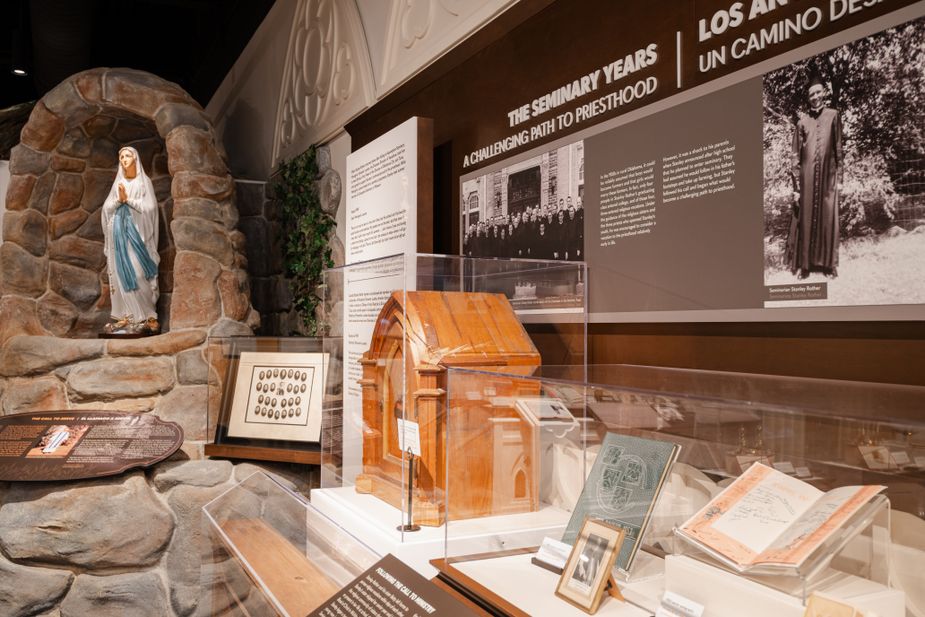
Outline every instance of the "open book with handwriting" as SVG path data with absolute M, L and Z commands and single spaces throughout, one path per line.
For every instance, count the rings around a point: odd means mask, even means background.
M 737 570 L 743 572 L 759 566 L 788 568 L 801 566 L 806 559 L 886 486 L 846 486 L 823 492 L 808 484 L 760 463 L 755 463 L 702 509 L 677 530 L 677 534 Z

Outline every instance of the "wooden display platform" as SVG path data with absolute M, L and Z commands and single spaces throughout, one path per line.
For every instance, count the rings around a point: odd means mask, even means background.
M 295 547 L 275 530 L 259 519 L 236 519 L 225 522 L 221 527 L 223 533 L 222 542 L 252 580 L 256 588 L 264 591 L 264 596 L 269 600 L 267 592 L 272 595 L 288 615 L 307 615 L 340 591 L 341 587 L 329 579 L 322 570 L 313 564 Z M 430 581 L 464 604 L 478 617 L 489 617 L 501 615 L 527 615 L 521 612 L 509 613 L 492 610 L 482 601 L 473 599 L 475 595 L 470 591 L 460 591 L 457 584 L 448 583 L 439 575 Z M 240 600 L 229 587 L 226 591 L 243 608 Z M 492 593 L 480 588 L 486 593 Z
M 312 465 L 321 465 L 321 451 L 294 450 L 275 448 L 212 443 L 204 446 L 205 456 L 235 459 L 246 459 Z
M 466 600 L 468 604 L 477 606 L 481 614 L 503 617 L 531 617 L 526 613 L 452 566 L 455 562 L 474 560 L 488 556 L 497 557 L 509 554 L 519 554 L 537 552 L 534 548 L 505 551 L 482 555 L 471 555 L 463 557 L 447 559 L 443 558 L 431 560 L 430 564 L 438 570 L 438 575 L 433 579 L 435 583 L 439 581 L 445 589 Z
M 498 614 L 487 611 L 483 605 L 475 603 L 468 594 L 464 594 L 459 591 L 453 586 L 444 581 L 438 574 L 429 581 L 437 587 L 444 591 L 463 604 L 478 617 L 494 617 Z
M 224 541 L 228 549 L 239 561 L 257 587 L 269 590 L 288 615 L 307 615 L 341 589 L 287 540 L 259 519 L 237 519 L 225 522 L 221 527 L 226 537 Z
M 480 613 L 500 617 L 528 617 L 532 615 L 582 615 L 588 612 L 553 593 L 558 576 L 548 568 L 535 570 L 537 577 L 533 573 L 536 565 L 525 559 L 535 553 L 539 547 L 525 547 L 523 548 L 466 555 L 444 559 L 432 559 L 429 564 L 438 570 L 438 575 L 432 580 L 442 583 L 446 589 L 478 606 Z M 600 614 L 629 617 L 640 617 L 653 613 L 626 601 L 612 574 L 603 593 L 616 600 L 603 607 Z M 496 559 L 507 563 L 493 570 L 493 577 L 513 575 L 517 589 L 517 593 L 511 594 L 511 586 L 505 591 L 492 591 L 486 584 L 495 589 L 503 589 L 504 585 L 496 585 L 497 578 L 479 576 L 478 580 L 462 569 L 467 562 L 488 562 Z M 519 565 L 509 561 L 514 559 Z M 532 600 L 526 600 L 532 594 Z M 548 599 L 543 597 L 548 592 Z

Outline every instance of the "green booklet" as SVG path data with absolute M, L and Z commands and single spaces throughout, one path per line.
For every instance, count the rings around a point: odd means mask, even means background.
M 562 538 L 563 543 L 573 544 L 586 517 L 597 519 L 624 529 L 626 536 L 616 562 L 617 568 L 628 572 L 649 522 L 658 496 L 680 451 L 680 446 L 670 442 L 647 439 L 614 433 L 607 433 Z

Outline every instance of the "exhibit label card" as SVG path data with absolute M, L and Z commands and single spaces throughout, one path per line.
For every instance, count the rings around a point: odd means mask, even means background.
M 629 570 L 643 536 L 659 493 L 681 448 L 672 442 L 652 440 L 609 432 L 605 438 L 562 538 L 563 542 L 574 543 L 585 517 L 598 519 L 625 530 L 626 536 L 616 562 L 618 568 L 625 571 Z
M 549 537 L 544 537 L 541 545 L 536 555 L 535 559 L 543 562 L 561 571 L 565 566 L 572 548 L 569 544 L 554 539 Z
M 665 613 L 682 617 L 702 617 L 704 610 L 703 606 L 679 594 L 670 591 L 666 591 L 663 596 L 660 608 L 670 612 Z
M 389 553 L 338 593 L 309 615 L 309 617 L 342 617 L 347 616 L 368 617 L 388 615 L 394 617 L 468 617 L 475 614 L 457 600 Z
M 410 450 L 414 456 L 421 456 L 420 434 L 419 423 L 399 418 L 397 419 L 399 435 L 399 441 L 400 447 L 403 452 Z

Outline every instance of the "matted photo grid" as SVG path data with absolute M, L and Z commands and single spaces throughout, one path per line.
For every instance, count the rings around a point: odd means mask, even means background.
M 311 396 L 314 368 L 282 368 L 265 365 L 252 367 L 249 394 L 245 423 L 274 424 L 283 424 L 305 426 L 308 420 L 308 409 Z

